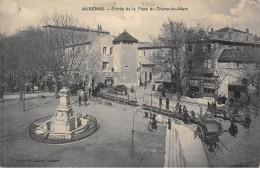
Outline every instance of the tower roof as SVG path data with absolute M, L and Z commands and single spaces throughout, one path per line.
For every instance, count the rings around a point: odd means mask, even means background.
M 113 43 L 118 42 L 124 41 L 127 42 L 133 42 L 137 43 L 139 41 L 133 37 L 126 31 L 125 31 L 122 33 L 112 41 Z

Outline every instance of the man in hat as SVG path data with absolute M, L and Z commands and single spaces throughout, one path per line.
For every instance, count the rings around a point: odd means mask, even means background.
M 79 106 L 81 106 L 81 95 L 79 94 L 78 96 Z
M 169 100 L 167 96 L 166 101 L 166 109 L 169 110 Z

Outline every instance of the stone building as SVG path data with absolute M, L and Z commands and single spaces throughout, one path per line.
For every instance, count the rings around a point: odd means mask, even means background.
M 242 42 L 237 42 L 226 40 L 215 39 L 211 39 L 204 42 L 206 49 L 210 53 L 210 58 L 207 60 L 205 60 L 203 68 L 199 71 L 197 73 L 187 74 L 186 83 L 190 90 L 200 95 L 200 97 L 215 97 L 215 98 L 219 95 L 224 95 L 229 98 L 234 98 L 233 94 L 228 91 L 233 90 L 227 86 L 232 86 L 232 84 L 237 83 L 238 76 L 240 80 L 240 84 L 242 83 L 241 79 L 247 80 L 250 87 L 249 80 L 246 76 L 245 72 L 243 71 L 247 66 L 254 71 L 256 71 L 256 63 L 249 59 L 256 59 L 256 54 L 249 55 L 248 51 L 259 49 L 260 45 L 256 43 Z M 249 90 L 252 94 L 252 88 L 248 87 Z M 194 46 L 195 42 L 189 46 L 191 47 Z M 242 98 L 247 98 L 241 93 Z M 240 64 L 242 60 L 244 63 Z
M 246 88 L 244 83 L 250 81 L 244 77 L 243 77 L 239 61 L 243 60 L 249 56 L 246 52 L 260 47 L 260 45 L 257 41 L 257 37 L 250 33 L 248 29 L 244 32 L 233 28 L 226 27 L 215 31 L 212 28 L 208 38 L 200 41 L 199 42 L 203 44 L 203 50 L 211 56 L 205 60 L 201 67 L 195 71 L 185 71 L 185 77 L 183 81 L 183 94 L 185 95 L 191 92 L 196 94 L 200 97 L 216 97 L 219 95 L 224 95 L 229 98 L 238 98 L 243 99 L 247 98 L 252 88 L 248 82 Z M 164 72 L 154 72 L 156 65 L 151 61 L 151 57 L 155 52 L 169 48 L 162 46 L 156 46 L 149 43 L 140 42 L 132 36 L 126 31 L 125 31 L 118 36 L 113 36 L 108 32 L 102 30 L 100 26 L 97 30 L 86 28 L 70 27 L 66 29 L 75 31 L 82 36 L 82 43 L 86 43 L 85 35 L 86 36 L 93 38 L 97 46 L 96 48 L 100 55 L 97 61 L 97 68 L 95 72 L 88 74 L 88 83 L 94 87 L 100 82 L 109 85 L 114 85 L 123 84 L 129 87 L 152 83 L 152 84 L 171 81 L 171 77 L 170 73 Z M 187 42 L 183 49 L 188 52 L 192 53 L 197 43 L 189 43 Z M 255 71 L 257 67 L 254 62 L 247 62 L 242 65 L 244 66 L 248 66 Z M 50 30 L 57 27 L 53 26 L 44 27 Z M 234 75 L 238 75 L 239 79 L 234 77 Z M 239 90 L 241 94 L 237 94 Z M 63 29 L 62 27 L 58 29 Z M 240 82 L 235 82 L 236 80 Z
M 102 38 L 110 37 L 110 33 L 103 30 L 100 24 L 97 29 L 92 29 L 88 27 L 87 28 L 71 26 L 61 26 L 47 25 L 43 27 L 47 34 L 48 40 L 52 43 L 54 48 L 60 51 L 64 51 L 64 59 L 70 59 L 69 57 L 73 51 L 76 52 L 73 56 L 79 56 L 93 57 L 93 60 L 89 60 L 89 62 L 78 62 L 81 63 L 86 63 L 89 70 L 81 69 L 67 69 L 71 76 L 69 82 L 71 84 L 79 83 L 80 82 L 84 82 L 91 85 L 91 80 L 96 80 L 91 78 L 96 75 L 95 70 L 100 68 L 95 66 L 99 60 L 103 56 L 98 55 L 100 54 L 100 42 L 104 42 Z M 72 65 L 78 63 L 74 61 Z M 81 67 L 79 66 L 70 66 L 73 67 Z M 68 58 L 65 56 L 68 55 Z M 78 51 L 78 55 L 77 54 Z
M 221 73 L 219 78 L 222 80 L 218 91 L 219 94 L 227 96 L 229 102 L 231 98 L 236 102 L 246 102 L 249 98 L 253 98 L 256 94 L 256 87 L 253 83 L 257 81 L 257 76 L 259 76 L 260 67 L 259 66 L 259 61 L 256 56 L 256 49 L 250 50 L 251 51 L 245 50 L 229 49 L 225 49 L 221 54 L 218 60 L 218 68 Z
M 257 39 L 257 36 L 250 33 L 249 34 L 249 30 L 247 27 L 246 31 L 242 31 L 234 28 L 227 27 L 214 31 L 212 27 L 210 35 L 215 39 L 226 40 L 236 42 L 241 42 L 256 43 Z

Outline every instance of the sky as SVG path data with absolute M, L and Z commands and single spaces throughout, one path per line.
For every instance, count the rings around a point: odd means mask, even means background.
M 0 0 L 0 33 L 5 33 L 9 35 L 15 32 L 18 28 L 22 28 L 31 25 L 42 25 L 40 22 L 43 16 L 51 16 L 54 12 L 65 13 L 70 13 L 75 17 L 79 19 L 80 26 L 86 27 L 88 26 L 96 30 L 98 24 L 101 24 L 103 30 L 109 31 L 113 35 L 117 36 L 125 30 L 140 41 L 150 41 L 150 36 L 155 36 L 159 33 L 163 23 L 167 21 L 169 18 L 178 21 L 183 21 L 189 26 L 196 26 L 198 23 L 206 28 L 213 28 L 216 30 L 228 26 L 244 31 L 248 28 L 250 33 L 260 35 L 260 0 Z M 180 7 L 185 8 L 189 10 L 168 11 L 156 10 L 156 7 L 165 8 L 176 8 Z M 82 10 L 83 7 L 104 7 L 105 11 L 90 11 Z M 124 8 L 124 11 L 111 11 L 112 7 Z M 148 8 L 148 11 L 144 11 L 138 10 L 138 7 Z M 132 8 L 133 6 L 136 10 L 126 11 L 127 7 Z M 149 11 L 152 6 L 155 10 Z

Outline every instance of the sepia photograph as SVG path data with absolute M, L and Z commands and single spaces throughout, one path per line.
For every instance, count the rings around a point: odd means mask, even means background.
M 260 0 L 105 0 L 0 0 L 0 168 L 259 168 L 260 115 Z

